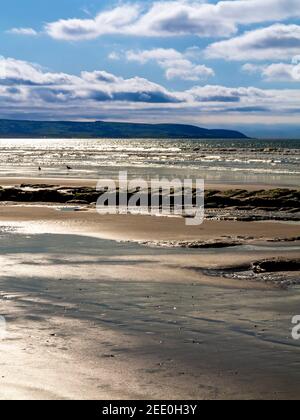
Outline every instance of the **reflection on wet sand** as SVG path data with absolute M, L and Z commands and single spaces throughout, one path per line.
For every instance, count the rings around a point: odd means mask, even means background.
M 210 250 L 167 248 L 151 248 L 133 243 L 123 243 L 86 236 L 55 234 L 35 234 L 18 230 L 12 224 L 1 230 L 0 254 L 1 265 L 0 288 L 0 313 L 6 317 L 8 325 L 8 337 L 0 343 L 2 361 L 0 398 L 162 398 L 272 398 L 299 398 L 300 380 L 299 359 L 300 343 L 291 339 L 291 317 L 299 311 L 299 296 L 297 287 L 282 291 L 263 284 L 250 283 L 241 279 L 220 278 L 205 274 L 202 269 L 230 265 L 235 257 L 239 264 L 276 255 L 274 247 L 267 251 L 235 249 Z M 287 250 L 287 255 L 296 257 L 300 252 Z

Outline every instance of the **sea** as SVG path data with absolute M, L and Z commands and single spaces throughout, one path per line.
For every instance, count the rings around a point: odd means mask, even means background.
M 221 139 L 184 140 L 180 139 L 70 139 L 0 139 L 0 177 L 35 177 L 99 179 L 117 178 L 120 171 L 128 171 L 130 176 L 146 179 L 152 179 L 158 177 L 171 179 L 178 178 L 182 179 L 191 178 L 204 179 L 208 183 L 260 184 L 298 187 L 300 179 L 300 140 L 267 140 L 245 139 L 241 140 Z M 66 166 L 72 167 L 70 171 Z

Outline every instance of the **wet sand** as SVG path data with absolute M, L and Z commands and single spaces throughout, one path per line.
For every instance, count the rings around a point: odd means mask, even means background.
M 300 236 L 300 224 L 292 224 L 277 222 L 260 223 L 254 222 L 240 222 L 207 220 L 200 226 L 186 226 L 185 219 L 176 217 L 155 217 L 139 215 L 99 215 L 94 208 L 81 211 L 62 211 L 66 206 L 24 205 L 0 205 L 0 221 L 13 222 L 25 222 L 28 228 L 42 230 L 47 233 L 55 231 L 64 233 L 85 234 L 105 239 L 138 241 L 199 240 L 227 239 L 229 241 L 238 237 L 242 240 L 255 241 L 259 240 L 264 241 L 275 237 L 279 239 L 287 239 Z
M 79 179 L 70 177 L 60 178 L 62 177 L 52 178 L 46 178 L 42 177 L 19 178 L 17 177 L 0 177 L 0 186 L 18 186 L 22 184 L 30 184 L 41 185 L 48 184 L 70 187 L 94 187 L 97 185 L 98 179 Z M 255 191 L 263 189 L 288 188 L 295 189 L 295 185 L 279 184 L 273 184 L 259 183 L 253 184 L 233 183 L 205 182 L 206 189 L 216 189 L 222 191 L 232 189 L 237 189 L 244 188 L 250 191 Z
M 263 259 L 282 258 L 299 258 L 300 243 L 290 239 L 300 237 L 300 225 L 281 222 L 260 223 L 206 220 L 202 226 L 187 227 L 183 218 L 118 215 L 99 215 L 93 208 L 84 208 L 80 211 L 63 211 L 64 205 L 17 205 L 3 203 L 0 207 L 0 312 L 7 320 L 8 334 L 0 343 L 2 357 L 0 399 L 290 399 L 300 399 L 299 342 L 291 338 L 292 317 L 298 314 L 300 302 L 299 285 L 282 291 L 269 282 L 248 281 L 244 279 L 210 275 L 207 271 L 233 267 Z M 144 246 L 137 242 L 182 241 L 215 241 L 228 241 L 228 247 L 221 249 L 188 249 Z M 93 185 L 71 180 L 66 185 Z M 236 247 L 229 246 L 233 240 L 241 243 Z
M 5 399 L 98 399 L 102 398 L 113 399 L 299 399 L 300 374 L 298 370 L 300 343 L 291 339 L 291 318 L 299 309 L 299 292 L 294 290 L 285 291 L 271 289 L 232 287 L 220 284 L 206 284 L 201 273 L 183 267 L 188 264 L 204 262 L 205 256 L 198 252 L 184 254 L 174 250 L 156 250 L 83 236 L 61 235 L 30 235 L 1 229 L 1 313 L 7 318 L 8 336 L 0 342 L 2 356 L 0 398 Z M 209 251 L 206 256 L 210 261 L 220 258 L 220 251 Z M 246 252 L 237 252 L 235 258 L 244 259 L 250 258 Z M 257 251 L 252 257 L 259 257 Z

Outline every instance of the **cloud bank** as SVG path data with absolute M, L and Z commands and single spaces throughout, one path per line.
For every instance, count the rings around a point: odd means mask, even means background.
M 82 40 L 95 39 L 104 35 L 116 34 L 136 36 L 146 36 L 150 37 L 196 35 L 202 37 L 228 37 L 233 35 L 237 32 L 239 25 L 258 24 L 264 22 L 283 21 L 287 19 L 300 17 L 300 4 L 298 0 L 233 0 L 221 1 L 215 4 L 194 0 L 177 0 L 175 1 L 158 1 L 148 6 L 141 6 L 138 2 L 115 7 L 101 12 L 93 18 L 85 19 L 74 18 L 70 19 L 63 19 L 46 24 L 44 29 L 48 35 L 55 39 L 64 40 Z
M 160 85 L 143 78 L 135 77 L 126 79 L 104 71 L 82 72 L 78 75 L 50 72 L 35 64 L 11 58 L 0 57 L 0 109 L 1 115 L 14 117 L 28 115 L 32 117 L 57 118 L 80 119 L 115 118 L 128 120 L 143 115 L 143 120 L 148 121 L 153 113 L 162 120 L 170 119 L 185 122 L 189 119 L 200 119 L 202 114 L 209 118 L 229 118 L 231 123 L 245 113 L 250 114 L 261 115 L 278 116 L 276 121 L 286 120 L 287 115 L 290 119 L 299 119 L 300 109 L 300 90 L 296 89 L 276 90 L 258 89 L 254 87 L 233 88 L 214 85 L 199 86 L 183 91 L 171 91 Z

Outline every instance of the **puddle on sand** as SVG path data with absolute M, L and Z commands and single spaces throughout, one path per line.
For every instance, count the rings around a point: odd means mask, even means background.
M 299 226 L 300 225 L 300 221 L 296 220 L 263 220 L 261 221 L 255 221 L 254 223 L 264 224 L 267 223 L 277 223 L 291 225 Z
M 254 251 L 252 252 L 259 251 L 271 251 L 273 250 L 287 252 L 295 252 L 300 251 L 300 245 L 296 245 L 284 244 L 280 243 L 280 245 L 277 243 L 272 244 L 270 243 L 271 244 L 261 245 L 253 245 L 251 244 L 243 245 L 236 247 L 236 250 L 241 251 Z
M 82 207 L 56 207 L 56 210 L 62 212 L 76 212 L 83 211 L 86 209 Z

